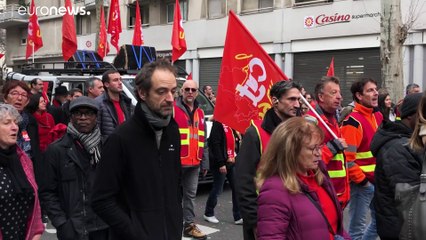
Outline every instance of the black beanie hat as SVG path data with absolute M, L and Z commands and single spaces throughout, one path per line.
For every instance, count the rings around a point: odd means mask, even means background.
M 404 99 L 401 108 L 401 119 L 403 119 L 416 113 L 419 103 L 423 94 L 424 93 L 415 93 L 407 95 Z

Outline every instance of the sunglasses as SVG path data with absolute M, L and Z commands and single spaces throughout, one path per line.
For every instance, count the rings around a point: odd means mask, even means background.
M 187 92 L 195 92 L 199 89 L 193 88 L 184 88 L 184 91 Z

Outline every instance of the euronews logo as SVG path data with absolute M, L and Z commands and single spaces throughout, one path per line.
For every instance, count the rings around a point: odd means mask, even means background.
M 86 11 L 85 6 L 67 7 L 63 6 L 59 7 L 51 6 L 50 7 L 44 6 L 36 6 L 34 10 L 35 11 L 31 11 L 29 5 L 28 7 L 24 6 L 20 6 L 18 9 L 18 14 L 21 15 L 27 15 L 31 16 L 35 13 L 37 16 L 44 15 L 50 16 L 53 15 L 59 15 L 63 16 L 67 13 L 71 15 L 90 15 L 91 13 L 90 11 Z

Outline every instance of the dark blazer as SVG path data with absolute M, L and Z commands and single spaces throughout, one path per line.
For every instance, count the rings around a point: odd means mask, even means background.
M 89 154 L 78 145 L 69 134 L 65 134 L 62 138 L 52 143 L 47 149 L 45 153 L 46 168 L 44 172 L 45 176 L 39 189 L 42 206 L 47 213 L 54 227 L 57 228 L 59 239 L 88 239 L 88 232 L 105 229 L 108 227 L 93 211 L 91 205 L 91 192 L 95 173 L 95 169 L 89 163 Z
M 180 137 L 177 123 L 172 118 L 168 126 L 162 129 L 160 148 L 157 147 L 156 134 L 145 116 L 139 102 L 135 109 L 135 114 L 127 121 L 118 127 L 107 139 L 103 148 L 103 153 L 96 176 L 93 193 L 93 209 L 104 221 L 110 225 L 113 231 L 112 239 L 141 240 L 172 240 L 181 239 L 183 222 L 181 201 L 182 197 L 180 184 L 181 174 L 180 151 Z

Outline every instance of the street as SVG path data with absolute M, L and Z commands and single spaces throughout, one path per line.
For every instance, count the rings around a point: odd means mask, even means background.
M 242 225 L 235 225 L 232 215 L 231 189 L 226 185 L 223 194 L 219 197 L 217 206 L 215 209 L 215 213 L 220 222 L 218 224 L 214 224 L 206 222 L 203 218 L 205 204 L 210 190 L 211 184 L 206 184 L 199 187 L 196 202 L 196 222 L 201 230 L 207 234 L 208 234 L 208 239 L 213 240 L 227 239 L 238 240 L 242 240 Z M 42 237 L 43 240 L 56 240 L 56 230 L 49 223 L 45 232 Z M 188 240 L 191 238 L 181 238 L 184 240 Z

